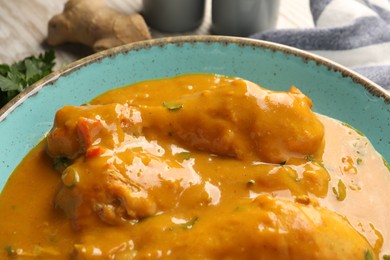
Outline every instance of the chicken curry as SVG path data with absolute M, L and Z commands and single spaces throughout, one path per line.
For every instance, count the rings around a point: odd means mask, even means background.
M 109 91 L 83 106 L 65 106 L 56 113 L 53 127 L 41 143 L 28 154 L 11 176 L 0 197 L 0 258 L 81 259 L 143 259 L 148 258 L 203 259 L 379 259 L 390 254 L 390 197 L 388 193 L 390 185 L 390 174 L 388 166 L 364 136 L 350 126 L 312 111 L 312 101 L 294 86 L 287 92 L 270 91 L 244 79 L 208 74 L 195 74 L 141 82 L 130 86 Z

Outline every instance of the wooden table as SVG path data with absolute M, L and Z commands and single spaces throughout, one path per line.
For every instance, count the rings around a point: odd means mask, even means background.
M 47 23 L 52 16 L 58 13 L 62 12 L 63 6 L 66 0 L 0 0 L 0 63 L 11 63 L 22 59 L 27 56 L 38 54 L 49 48 L 45 42 L 47 34 Z M 312 18 L 309 9 L 309 0 L 281 0 L 281 4 L 278 17 L 277 28 L 302 28 L 313 27 Z M 57 60 L 57 67 L 64 65 L 87 55 L 91 54 L 90 49 L 77 44 L 67 44 L 60 47 L 55 48 Z M 114 8 L 120 10 L 125 13 L 142 12 L 142 0 L 107 0 L 107 3 Z M 205 19 L 203 23 L 196 31 L 186 32 L 185 35 L 194 34 L 209 34 L 209 30 L 211 19 L 211 0 L 207 0 Z M 153 39 L 166 36 L 172 36 L 175 34 L 165 34 L 151 29 Z

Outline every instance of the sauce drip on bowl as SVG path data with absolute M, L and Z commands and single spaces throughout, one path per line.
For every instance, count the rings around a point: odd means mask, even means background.
M 48 135 L 23 161 L 9 180 L 0 197 L 0 247 L 6 248 L 1 254 L 61 258 L 115 257 L 127 259 L 168 257 L 177 258 L 205 258 L 324 259 L 364 259 L 369 255 L 374 259 L 390 250 L 389 197 L 386 192 L 390 184 L 389 170 L 366 138 L 345 124 L 311 111 L 312 101 L 293 86 L 289 92 L 275 92 L 263 89 L 245 80 L 215 75 L 201 74 L 142 82 L 105 93 L 86 106 L 61 108 L 57 113 L 53 128 Z

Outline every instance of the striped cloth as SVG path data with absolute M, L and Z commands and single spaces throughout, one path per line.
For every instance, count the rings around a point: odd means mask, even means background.
M 390 91 L 390 0 L 310 0 L 310 8 L 316 28 L 284 30 L 276 30 L 255 34 L 251 36 L 253 38 L 275 42 L 295 47 L 306 50 L 327 58 L 356 71 L 365 76 Z

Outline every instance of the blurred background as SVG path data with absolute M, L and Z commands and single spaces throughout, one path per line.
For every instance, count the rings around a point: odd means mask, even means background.
M 66 0 L 0 0 L 0 63 L 12 63 L 31 55 L 36 55 L 51 47 L 45 43 L 48 31 L 48 22 L 54 15 L 62 12 Z M 276 29 L 288 28 L 310 28 L 314 26 L 312 17 L 309 7 L 309 0 L 280 0 L 280 7 L 277 14 Z M 72 43 L 59 46 L 54 48 L 56 52 L 57 67 L 64 65 L 85 56 L 93 53 L 90 48 L 77 44 Z M 205 12 L 203 21 L 199 27 L 194 30 L 178 33 L 168 33 L 149 28 L 153 39 L 168 36 L 200 34 L 198 35 L 212 34 L 211 27 L 211 0 L 206 0 L 205 5 Z M 125 14 L 130 14 L 136 12 L 143 14 L 143 5 L 142 0 L 106 0 L 107 4 L 113 8 Z

